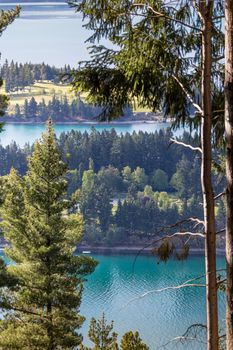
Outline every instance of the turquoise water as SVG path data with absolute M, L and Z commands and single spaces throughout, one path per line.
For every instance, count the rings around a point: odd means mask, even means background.
M 200 257 L 191 257 L 185 262 L 171 261 L 166 264 L 160 263 L 158 265 L 154 258 L 144 256 L 138 258 L 135 267 L 134 274 L 132 270 L 133 266 L 134 256 L 106 256 L 96 255 L 95 258 L 100 262 L 95 272 L 89 277 L 85 285 L 85 290 L 81 307 L 82 314 L 86 316 L 87 320 L 83 328 L 83 333 L 87 335 L 88 324 L 92 316 L 99 319 L 104 311 L 108 321 L 115 320 L 115 329 L 120 335 L 129 330 L 138 330 L 142 338 L 150 346 L 150 350 L 156 350 L 173 338 L 182 335 L 190 325 L 197 323 L 206 323 L 205 310 L 205 289 L 202 287 L 189 287 L 177 290 L 166 291 L 158 293 L 154 293 L 143 298 L 138 298 L 144 293 L 151 290 L 163 288 L 178 285 L 190 279 L 204 274 L 204 258 Z M 206 345 L 199 343 L 191 342 L 183 344 L 173 342 L 165 349 L 172 350 L 202 350 L 206 349 Z M 224 327 L 224 293 L 220 293 L 220 323 Z M 218 269 L 224 268 L 225 264 L 223 258 L 218 258 Z
M 104 130 L 110 130 L 114 127 L 117 133 L 124 133 L 128 132 L 130 133 L 142 131 L 147 132 L 152 132 L 167 128 L 171 125 L 168 123 L 155 123 L 151 124 L 143 123 L 136 124 L 100 124 L 91 125 L 83 124 L 71 125 L 63 124 L 59 124 L 55 125 L 56 136 L 59 136 L 63 132 L 69 131 L 73 129 L 78 131 L 90 133 L 93 127 L 100 132 Z M 4 131 L 0 135 L 0 141 L 3 146 L 5 146 L 13 141 L 22 146 L 26 143 L 33 143 L 36 139 L 40 138 L 41 134 L 45 129 L 45 125 L 41 124 L 6 124 L 4 127 Z M 176 136 L 183 134 L 183 129 L 176 132 Z

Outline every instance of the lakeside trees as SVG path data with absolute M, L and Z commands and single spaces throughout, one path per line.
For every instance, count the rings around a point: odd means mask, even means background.
M 21 122 L 25 121 L 30 122 L 34 121 L 39 122 L 45 122 L 49 117 L 53 118 L 54 122 L 60 121 L 75 121 L 79 118 L 84 118 L 88 120 L 93 120 L 99 114 L 101 110 L 100 108 L 86 103 L 82 101 L 80 97 L 75 98 L 70 101 L 66 95 L 59 97 L 52 95 L 50 101 L 46 102 L 44 98 L 41 101 L 37 102 L 34 96 L 28 99 L 24 99 L 24 104 L 20 106 L 18 103 L 5 115 L 5 121 L 12 121 Z M 46 94 L 44 96 L 46 99 Z M 130 112 L 127 114 L 130 115 Z
M 0 73 L 5 83 L 5 88 L 6 92 L 10 92 L 16 90 L 22 89 L 25 87 L 32 85 L 37 81 L 48 80 L 57 83 L 61 82 L 61 79 L 64 74 L 69 74 L 71 71 L 71 67 L 68 65 L 61 68 L 57 68 L 54 66 L 50 66 L 44 63 L 39 64 L 25 63 L 24 64 L 12 61 L 10 63 L 6 60 L 0 69 Z
M 117 339 L 117 333 L 113 331 L 114 324 L 112 320 L 111 324 L 107 324 L 104 313 L 99 321 L 92 317 L 90 324 L 88 335 L 90 340 L 94 343 L 94 348 L 84 347 L 86 346 L 81 345 L 81 350 L 149 350 L 149 348 L 142 340 L 139 335 L 137 331 L 134 333 L 130 331 L 124 334 L 121 340 L 120 347 L 118 346 Z
M 58 147 L 64 161 L 68 161 L 69 169 L 67 174 L 68 186 L 68 198 L 78 189 L 80 190 L 79 207 L 85 219 L 86 225 L 84 241 L 89 244 L 108 245 L 123 244 L 140 245 L 151 243 L 155 235 L 161 236 L 161 229 L 163 225 L 167 226 L 191 216 L 199 217 L 202 212 L 201 203 L 201 187 L 197 180 L 200 175 L 200 159 L 191 150 L 174 145 L 171 149 L 169 145 L 171 135 L 170 131 L 161 131 L 149 134 L 144 132 L 122 135 L 118 135 L 114 130 L 99 132 L 93 129 L 90 134 L 73 131 L 61 134 L 57 141 Z M 27 158 L 32 152 L 32 147 L 27 146 L 20 148 L 14 143 L 5 147 L 0 146 L 1 175 L 7 175 L 12 167 L 16 168 L 20 175 L 25 175 L 28 168 Z M 154 180 L 154 174 L 162 173 L 168 181 L 168 187 L 165 192 L 161 192 Z M 216 207 L 218 230 L 224 228 L 223 211 L 223 204 L 220 200 Z M 195 147 L 195 136 L 188 138 L 186 133 L 179 140 L 183 142 L 189 140 Z M 215 189 L 218 193 L 222 192 L 224 187 L 224 181 L 221 181 Z M 220 234 L 218 247 L 223 246 Z M 192 226 L 188 225 L 189 231 Z M 213 179 L 217 179 L 216 174 Z M 161 185 L 165 185 L 162 180 Z
M 20 177 L 13 168 L 6 180 L 4 188 L 4 199 L 1 211 L 2 221 L 1 225 L 5 236 L 10 245 L 5 251 L 7 257 L 15 263 L 6 267 L 7 274 L 15 281 L 13 288 L 6 288 L 1 291 L 1 307 L 4 313 L 4 317 L 0 323 L 0 349 L 41 349 L 54 350 L 60 348 L 72 349 L 81 343 L 83 337 L 77 332 L 84 320 L 79 311 L 82 293 L 82 282 L 84 277 L 94 270 L 96 263 L 92 258 L 75 256 L 74 252 L 82 234 L 83 224 L 79 214 L 68 214 L 72 203 L 65 198 L 67 183 L 65 179 L 66 167 L 60 157 L 51 123 L 49 123 L 47 131 L 42 137 L 41 141 L 36 143 L 32 154 L 29 160 L 29 167 L 25 177 Z

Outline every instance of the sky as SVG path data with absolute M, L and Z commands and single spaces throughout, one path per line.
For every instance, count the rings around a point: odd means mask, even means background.
M 73 11 L 66 3 L 44 3 L 30 2 L 32 3 L 22 4 L 22 11 L 19 19 L 16 19 L 14 23 L 10 25 L 0 38 L 1 64 L 7 59 L 10 61 L 13 60 L 24 63 L 25 62 L 39 63 L 43 62 L 60 67 L 66 64 L 76 67 L 79 61 L 89 59 L 87 48 L 88 44 L 85 44 L 85 40 L 90 36 L 90 32 L 83 28 L 83 24 L 81 16 Z M 12 1 L 9 3 L 1 3 L 0 8 L 6 9 L 15 5 Z

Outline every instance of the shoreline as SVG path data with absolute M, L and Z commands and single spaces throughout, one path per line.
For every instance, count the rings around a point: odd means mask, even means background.
M 98 254 L 109 255 L 114 254 L 125 255 L 130 254 L 128 255 L 138 254 L 144 256 L 149 256 L 147 255 L 153 256 L 153 248 L 149 248 L 137 247 L 122 246 L 108 247 L 97 247 L 85 246 L 81 246 L 76 248 L 78 253 L 89 252 L 85 254 Z M 189 255 L 192 256 L 204 256 L 205 254 L 204 247 L 203 249 L 199 248 L 190 248 Z M 225 249 L 219 248 L 217 250 L 217 256 L 224 256 L 225 254 Z
M 91 121 L 62 121 L 54 122 L 54 125 L 94 125 L 92 126 L 99 125 L 123 125 L 142 124 L 169 124 L 169 122 L 163 121 L 155 121 L 137 120 L 133 120 L 131 121 L 119 121 L 103 122 L 95 121 L 97 122 Z M 47 123 L 45 122 L 25 121 L 2 121 L 7 125 L 43 125 Z
M 103 246 L 95 247 L 86 245 L 76 246 L 76 252 L 88 255 L 94 254 L 111 255 L 127 255 L 150 256 L 155 256 L 153 253 L 153 248 L 147 248 L 136 246 L 135 247 L 129 246 L 119 246 L 109 247 Z M 203 257 L 205 254 L 204 248 L 190 248 L 189 255 L 192 256 L 199 256 Z M 225 256 L 225 249 L 221 248 L 217 248 L 216 250 L 217 256 L 221 257 Z M 9 246 L 6 244 L 0 244 L 0 251 L 5 251 L 3 250 Z

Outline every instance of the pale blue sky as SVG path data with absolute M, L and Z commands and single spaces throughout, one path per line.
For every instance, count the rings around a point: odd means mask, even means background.
M 67 63 L 73 66 L 77 65 L 77 61 L 88 59 L 87 45 L 83 43 L 89 37 L 89 32 L 82 27 L 82 20 L 80 16 L 74 13 L 74 10 L 69 8 L 67 4 L 63 3 L 58 6 L 50 3 L 42 4 L 31 3 L 26 5 L 23 5 L 21 15 L 13 24 L 9 26 L 0 39 L 0 49 L 2 56 L 1 63 L 7 58 L 9 60 L 14 59 L 15 61 L 22 62 L 30 61 L 34 63 L 40 63 L 43 61 L 49 64 L 53 64 L 57 66 L 62 66 Z M 6 8 L 5 5 L 1 4 L 1 8 Z M 13 6 L 12 1 L 9 5 Z

